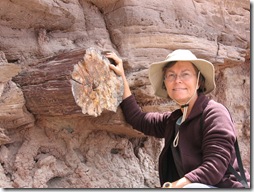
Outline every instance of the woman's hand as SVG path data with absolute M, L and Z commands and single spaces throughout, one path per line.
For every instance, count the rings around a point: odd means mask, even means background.
M 162 187 L 163 188 L 182 188 L 186 185 L 192 183 L 185 177 L 182 178 L 176 181 L 171 183 L 169 182 L 164 183 Z
M 116 64 L 117 65 L 111 64 L 109 65 L 110 69 L 111 69 L 118 75 L 124 77 L 125 73 L 124 74 L 123 62 L 121 58 L 117 56 L 114 52 L 106 52 L 105 55 L 107 58 L 110 58 L 114 60 Z
M 110 58 L 114 60 L 116 64 L 117 65 L 111 64 L 109 65 L 110 69 L 114 71 L 116 74 L 122 77 L 124 85 L 124 92 L 122 98 L 124 99 L 130 96 L 131 94 L 130 88 L 127 81 L 124 70 L 123 66 L 123 62 L 121 58 L 117 56 L 114 52 L 106 52 L 105 55 L 107 58 Z

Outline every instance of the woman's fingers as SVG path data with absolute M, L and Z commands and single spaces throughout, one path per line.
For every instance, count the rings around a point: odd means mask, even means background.
M 104 51 L 103 54 L 110 60 L 114 60 L 109 62 L 112 64 L 109 65 L 110 69 L 114 71 L 117 75 L 122 76 L 124 76 L 124 71 L 122 59 L 119 57 L 118 57 L 116 53 L 109 51 Z
M 121 63 L 122 61 L 122 59 L 115 54 L 117 53 L 111 52 L 106 52 L 105 56 L 108 58 L 112 58 L 115 62 L 117 65 Z

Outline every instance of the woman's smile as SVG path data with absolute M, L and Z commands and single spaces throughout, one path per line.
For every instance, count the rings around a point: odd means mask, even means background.
M 173 88 L 173 91 L 177 92 L 178 91 L 184 91 L 188 89 L 186 88 Z

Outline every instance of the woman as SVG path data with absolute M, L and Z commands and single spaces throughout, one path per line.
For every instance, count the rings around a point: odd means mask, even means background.
M 232 164 L 237 171 L 238 169 L 234 146 L 236 139 L 234 127 L 227 109 L 221 104 L 209 99 L 205 94 L 209 93 L 215 89 L 215 79 L 214 66 L 208 61 L 201 59 L 197 59 L 195 55 L 188 50 L 183 50 L 179 49 L 169 54 L 165 60 L 161 62 L 153 63 L 149 68 L 149 78 L 157 96 L 174 100 L 181 108 L 173 112 L 159 113 L 145 113 L 141 111 L 134 97 L 131 93 L 124 71 L 122 60 L 114 53 L 107 53 L 107 57 L 115 60 L 116 64 L 109 67 L 117 74 L 123 78 L 124 86 L 123 100 L 121 105 L 126 121 L 136 129 L 147 135 L 153 136 L 159 138 L 165 138 L 165 145 L 160 155 L 159 162 L 159 174 L 162 187 L 173 188 L 210 188 L 214 187 L 235 188 L 242 188 L 243 186 L 228 170 L 228 165 Z M 246 171 L 246 176 L 249 183 L 249 175 Z

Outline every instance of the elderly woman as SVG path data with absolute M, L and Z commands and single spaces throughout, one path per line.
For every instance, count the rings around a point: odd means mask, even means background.
M 149 68 L 149 78 L 157 96 L 165 98 L 171 98 L 181 107 L 173 112 L 158 113 L 152 112 L 147 113 L 142 112 L 136 102 L 135 98 L 131 93 L 124 71 L 122 60 L 114 53 L 107 53 L 106 57 L 116 60 L 116 65 L 110 65 L 110 68 L 117 74 L 123 78 L 124 86 L 123 100 L 121 105 L 126 121 L 136 129 L 147 135 L 159 138 L 165 138 L 165 145 L 159 157 L 159 176 L 162 187 L 173 188 L 211 188 L 215 187 L 224 188 L 240 188 L 244 187 L 228 169 L 229 164 L 233 165 L 234 169 L 238 171 L 238 167 L 234 145 L 236 138 L 235 130 L 228 110 L 221 104 L 210 99 L 205 95 L 215 89 L 215 82 L 214 78 L 215 74 L 213 64 L 205 60 L 196 58 L 194 54 L 188 50 L 174 50 L 163 62 L 153 63 Z M 249 183 L 249 174 L 245 172 L 246 177 Z

